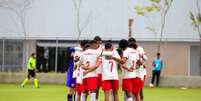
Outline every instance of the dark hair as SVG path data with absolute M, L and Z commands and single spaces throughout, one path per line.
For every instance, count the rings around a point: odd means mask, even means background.
M 33 53 L 30 55 L 33 56 L 37 54 Z
M 107 49 L 112 48 L 112 44 L 110 42 L 106 42 L 105 45 L 105 49 Z
M 94 39 L 96 41 L 102 41 L 101 37 L 99 36 L 95 36 Z
M 88 43 L 93 44 L 98 42 L 96 40 L 92 40 Z
M 160 55 L 159 51 L 157 54 L 158 55 Z
M 86 46 L 84 45 L 88 43 L 88 40 L 82 40 L 80 43 L 80 44 L 82 47 Z
M 85 50 L 89 48 L 90 46 L 89 42 L 88 44 L 87 42 L 84 46 L 84 49 L 82 50 Z
M 128 39 L 129 44 L 131 42 L 135 42 L 136 44 L 136 42 L 135 38 L 132 37 Z
M 119 41 L 119 48 L 124 49 L 122 50 L 126 49 L 127 46 L 128 48 L 128 41 L 124 39 L 123 39 Z
M 122 50 L 118 48 L 117 50 L 116 48 L 116 50 L 121 57 L 123 55 L 123 51 Z
M 130 42 L 128 45 L 128 47 L 132 48 L 137 49 L 137 44 L 134 42 Z

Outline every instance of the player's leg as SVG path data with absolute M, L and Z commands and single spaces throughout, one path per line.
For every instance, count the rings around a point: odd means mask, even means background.
M 35 76 L 34 79 L 34 86 L 37 88 L 39 88 L 39 82 L 37 76 Z
M 80 101 L 86 101 L 86 97 L 85 99 L 86 96 L 84 92 L 82 92 L 81 95 Z
M 140 90 L 140 100 L 143 101 L 144 99 L 143 88 Z
M 82 95 L 83 88 L 82 84 L 76 84 L 76 96 L 75 101 L 81 101 L 81 93 Z
M 154 84 L 156 73 L 157 72 L 153 71 L 152 74 L 151 86 L 155 85 Z
M 110 93 L 111 87 L 111 85 L 110 80 L 106 80 L 102 81 L 102 89 L 104 92 L 104 97 L 105 101 L 109 101 L 110 99 L 110 95 L 111 91 Z
M 157 79 L 156 84 L 157 88 L 159 86 L 160 78 L 160 71 L 157 71 L 156 74 Z
M 130 79 L 123 79 L 122 82 L 123 80 L 122 84 L 122 88 L 124 92 L 124 96 L 126 97 L 124 97 L 125 101 L 133 101 L 132 92 L 132 86 L 133 88 L 132 80 Z
M 25 77 L 25 81 L 24 79 L 22 83 L 21 82 L 21 87 L 24 87 L 28 82 L 31 76 L 29 71 L 28 69 L 28 74 L 26 78 Z
M 140 78 L 136 77 L 138 78 L 133 79 L 133 86 L 134 84 L 133 89 L 134 100 L 136 101 L 140 101 L 140 90 L 141 90 L 143 86 L 143 82 Z
M 89 77 L 91 78 L 87 78 L 87 88 L 90 93 L 89 96 L 90 94 L 90 101 L 96 101 L 96 97 L 97 85 L 97 77 Z
M 97 87 L 96 96 L 96 100 L 98 100 L 99 94 L 99 90 L 101 86 L 102 79 L 102 75 L 100 74 L 98 74 L 97 83 Z
M 113 93 L 113 96 L 114 100 L 112 101 L 119 101 L 118 93 L 119 85 L 119 81 L 117 80 L 113 80 L 111 84 Z
M 140 101 L 140 97 L 139 93 L 135 93 L 134 96 L 134 101 Z
M 84 78 L 82 82 L 83 91 L 82 92 L 81 97 L 81 101 L 87 101 L 88 91 L 87 86 L 88 88 L 87 83 L 88 85 L 87 81 L 88 83 L 87 78 Z
M 140 91 L 140 100 L 143 101 L 144 99 L 144 95 L 143 91 L 146 78 L 146 75 L 144 75 L 143 86 L 141 90 Z
M 72 87 L 68 87 L 69 91 L 67 95 L 67 97 L 68 101 L 73 101 L 73 97 L 75 90 L 76 89 Z
M 32 77 L 34 77 L 34 86 L 37 88 L 39 88 L 39 82 L 36 74 L 34 70 L 33 70 L 31 74 Z
M 66 85 L 68 87 L 69 91 L 67 95 L 67 100 L 70 101 L 74 101 L 72 100 L 76 98 L 74 97 L 75 93 L 75 78 L 74 80 L 71 76 L 67 76 L 67 78 L 66 82 L 67 80 Z
M 109 100 L 110 96 L 109 98 L 110 94 L 110 92 L 111 91 L 107 90 L 105 92 L 104 90 L 105 97 L 104 98 L 105 100 L 103 101 L 111 101 Z

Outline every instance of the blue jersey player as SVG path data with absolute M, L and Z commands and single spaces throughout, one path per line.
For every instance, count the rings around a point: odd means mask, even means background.
M 75 49 L 74 48 L 70 48 L 70 56 L 71 54 L 70 58 L 71 56 L 70 61 L 68 67 L 67 76 L 66 85 L 69 89 L 69 92 L 67 96 L 68 101 L 73 101 L 73 97 L 75 90 L 75 81 L 73 77 L 74 65 L 74 61 L 73 54 L 75 51 Z

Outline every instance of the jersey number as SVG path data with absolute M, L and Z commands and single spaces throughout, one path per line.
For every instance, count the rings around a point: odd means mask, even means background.
M 110 72 L 112 72 L 113 68 L 113 61 L 109 61 L 110 67 Z
M 90 61 L 86 61 L 86 66 L 89 67 L 90 65 Z
M 136 63 L 133 59 L 132 63 L 132 67 L 135 68 L 136 67 Z

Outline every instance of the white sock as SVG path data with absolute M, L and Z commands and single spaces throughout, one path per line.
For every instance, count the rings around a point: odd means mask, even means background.
M 90 101 L 96 101 L 96 93 L 90 93 Z
M 111 101 L 114 101 L 114 96 L 112 90 L 111 93 Z
M 127 100 L 125 101 L 133 101 L 133 98 L 127 98 Z
M 128 99 L 126 93 L 124 93 L 124 101 L 128 101 L 126 100 Z
M 85 93 L 81 93 L 81 97 L 80 101 L 85 101 L 86 94 Z
M 75 95 L 75 101 L 79 100 L 78 99 L 78 92 L 76 92 Z

